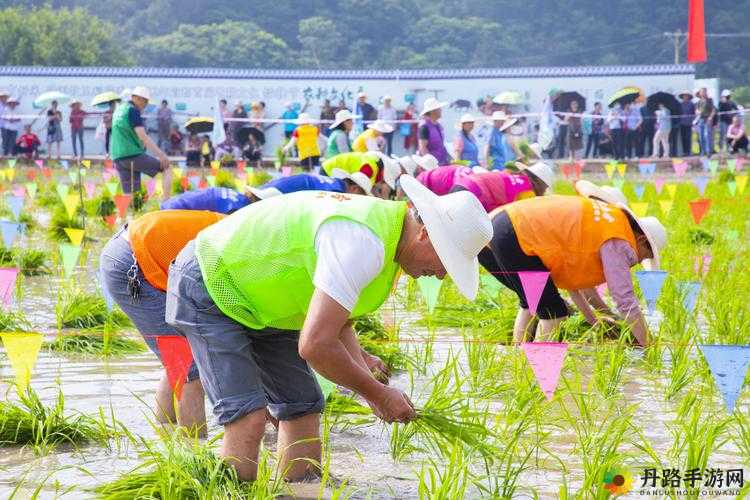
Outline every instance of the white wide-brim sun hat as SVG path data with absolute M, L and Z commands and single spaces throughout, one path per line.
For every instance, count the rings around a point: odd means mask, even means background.
M 348 109 L 344 109 L 339 111 L 335 114 L 335 118 L 333 123 L 329 127 L 329 129 L 333 129 L 342 123 L 348 120 L 353 120 L 354 116 Z
M 476 119 L 471 113 L 466 113 L 461 116 L 461 117 L 459 121 L 460 124 L 469 123 L 473 123 L 477 120 Z
M 450 103 L 441 101 L 431 97 L 426 99 L 423 105 L 422 111 L 421 111 L 420 115 L 424 115 L 430 112 L 444 107 Z
M 151 100 L 151 94 L 149 89 L 143 86 L 137 86 L 131 90 L 131 96 L 137 96 L 147 100 Z
M 550 192 L 552 192 L 552 187 L 554 180 L 554 171 L 546 162 L 539 161 L 529 166 L 527 166 L 520 162 L 516 162 L 516 166 L 520 172 L 524 172 L 531 173 L 545 184 Z
M 368 195 L 372 195 L 372 183 L 369 177 L 361 172 L 349 173 L 341 169 L 333 169 L 332 173 L 332 177 L 338 179 L 348 179 L 352 181 L 360 187 Z
M 408 155 L 401 157 L 394 156 L 391 157 L 393 162 L 384 163 L 383 181 L 392 189 L 396 189 L 396 182 L 398 179 L 404 172 L 409 175 L 414 176 L 415 173 L 418 166 L 413 157 Z
M 436 195 L 411 176 L 403 175 L 400 182 L 402 189 L 415 208 L 425 227 L 433 247 L 446 270 L 453 280 L 461 293 L 469 300 L 474 300 L 477 294 L 479 282 L 479 265 L 477 256 L 493 237 L 493 229 L 489 216 L 476 197 L 467 191 L 461 191 L 441 196 Z
M 276 196 L 284 194 L 276 188 L 272 187 L 267 188 L 247 187 L 248 191 L 261 200 L 267 199 Z
M 625 205 L 629 204 L 625 196 L 620 190 L 612 186 L 599 186 L 587 180 L 579 180 L 574 185 L 576 192 L 580 195 L 587 198 L 595 198 L 610 204 L 615 205 L 621 204 Z
M 429 154 L 423 155 L 412 155 L 412 158 L 418 166 L 427 171 L 433 170 L 439 166 L 439 162 L 433 155 Z
M 665 226 L 660 222 L 658 218 L 651 216 L 641 217 L 637 217 L 626 204 L 620 203 L 615 205 L 625 212 L 640 228 L 646 237 L 653 254 L 653 259 L 644 259 L 642 263 L 645 270 L 660 270 L 660 254 L 662 249 L 666 246 L 667 240 L 667 234 Z
M 386 123 L 382 120 L 376 120 L 368 125 L 368 128 L 375 130 L 381 133 L 390 133 L 394 131 L 394 127 Z

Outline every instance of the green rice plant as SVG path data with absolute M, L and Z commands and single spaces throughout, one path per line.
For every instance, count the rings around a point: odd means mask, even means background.
M 151 442 L 141 439 L 141 445 L 145 448 L 142 454 L 143 462 L 114 481 L 98 486 L 92 490 L 100 498 L 106 500 L 159 499 L 193 499 L 236 498 L 273 499 L 288 491 L 282 476 L 272 465 L 269 451 L 262 448 L 259 458 L 257 478 L 254 482 L 243 482 L 239 480 L 233 467 L 229 466 L 215 454 L 215 443 L 221 436 L 209 440 L 205 445 L 195 440 L 189 440 L 175 433 L 157 442 Z
M 58 335 L 52 342 L 45 342 L 45 348 L 51 351 L 66 354 L 100 355 L 105 356 L 124 356 L 130 354 L 136 354 L 144 352 L 148 349 L 142 341 L 131 338 L 112 332 L 104 332 L 100 333 L 67 333 Z
M 622 342 L 617 345 L 598 346 L 594 353 L 593 385 L 600 394 L 605 398 L 613 398 L 619 391 L 619 389 L 626 364 L 627 354 L 627 348 Z
M 750 464 L 750 418 L 741 412 L 734 412 L 731 418 L 731 426 L 734 431 L 731 435 L 733 441 L 739 449 L 745 464 Z
M 224 187 L 232 189 L 236 189 L 236 179 L 233 173 L 227 170 L 220 169 L 216 174 L 215 185 L 217 187 Z
M 93 329 L 102 327 L 109 321 L 113 327 L 123 327 L 132 325 L 127 316 L 118 309 L 108 310 L 104 300 L 99 294 L 90 294 L 77 289 L 71 292 L 63 294 L 58 302 L 58 314 L 61 326 L 66 328 Z
M 692 345 L 685 343 L 673 343 L 666 348 L 670 351 L 671 363 L 671 368 L 669 382 L 665 388 L 665 398 L 670 401 L 686 387 L 690 385 L 696 376 L 695 363 L 690 358 L 690 354 L 692 350 Z
M 30 331 L 32 327 L 25 315 L 22 311 L 5 310 L 0 307 L 0 331 Z
M 471 463 L 467 458 L 465 452 L 461 446 L 454 444 L 450 447 L 449 457 L 443 467 L 430 456 L 428 464 L 424 464 L 418 474 L 418 494 L 420 499 L 454 499 L 467 498 L 469 488 L 472 482 L 470 470 Z
M 344 395 L 334 390 L 327 398 L 325 409 L 326 416 L 331 426 L 336 428 L 338 431 L 342 431 L 359 426 L 373 424 L 376 420 L 370 407 L 361 404 L 351 395 Z
M 56 191 L 57 184 L 54 182 L 38 182 L 39 187 L 34 201 L 36 205 L 42 208 L 46 208 L 51 209 L 57 206 L 62 207 L 62 202 Z
M 83 213 L 83 208 L 79 206 L 76 214 L 72 218 L 68 216 L 66 209 L 61 205 L 57 205 L 53 210 L 49 225 L 47 229 L 47 233 L 49 238 L 56 241 L 63 242 L 69 241 L 69 238 L 63 229 L 70 228 L 83 229 L 83 224 L 79 215 Z
M 248 185 L 253 187 L 262 185 L 272 180 L 272 175 L 263 169 L 254 169 L 251 174 L 247 175 Z
M 88 211 L 94 215 L 101 217 L 105 217 L 116 214 L 117 209 L 113 200 L 110 196 L 108 192 L 87 202 L 89 207 Z
M 18 267 L 24 276 L 35 276 L 39 275 L 50 274 L 52 270 L 47 266 L 48 252 L 38 249 L 9 249 L 0 246 L 0 267 Z
M 64 414 L 64 397 L 62 391 L 58 392 L 55 405 L 50 407 L 44 405 L 33 390 L 29 389 L 21 396 L 18 404 L 8 400 L 0 401 L 0 444 L 13 444 L 30 445 L 38 455 L 44 453 L 63 443 L 75 445 L 90 442 L 95 442 L 100 445 L 105 445 L 114 432 L 113 428 L 105 422 L 102 415 L 96 418 L 80 414 L 73 416 Z
M 401 348 L 398 341 L 399 337 L 397 329 L 386 329 L 380 320 L 373 313 L 356 318 L 352 326 L 356 333 L 361 347 L 367 352 L 380 358 L 387 367 L 391 371 L 405 368 L 410 361 L 406 353 Z

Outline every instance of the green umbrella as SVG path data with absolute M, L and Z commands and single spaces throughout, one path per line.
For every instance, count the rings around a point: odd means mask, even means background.
M 91 104 L 92 106 L 96 106 L 109 103 L 109 102 L 121 100 L 120 96 L 117 93 L 110 91 L 102 93 L 97 95 L 92 99 Z
M 641 93 L 640 89 L 636 87 L 626 87 L 616 92 L 609 98 L 608 102 L 608 106 L 611 107 L 618 103 L 622 105 L 635 101 Z

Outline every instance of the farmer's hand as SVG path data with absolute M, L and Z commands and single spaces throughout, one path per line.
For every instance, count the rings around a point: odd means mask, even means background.
M 373 374 L 374 377 L 379 381 L 387 385 L 391 373 L 386 365 L 379 357 L 370 354 L 363 350 L 362 351 L 362 355 L 368 368 Z
M 158 158 L 160 163 L 160 167 L 162 171 L 166 171 L 169 167 L 169 159 L 166 154 L 162 153 L 158 156 Z
M 368 402 L 374 413 L 378 417 L 388 423 L 399 422 L 403 423 L 408 422 L 414 419 L 416 415 L 413 405 L 406 394 L 399 390 L 388 386 L 383 386 L 382 391 L 377 395 L 375 400 Z

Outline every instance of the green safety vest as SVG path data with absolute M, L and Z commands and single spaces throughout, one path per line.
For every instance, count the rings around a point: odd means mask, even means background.
M 340 129 L 336 129 L 331 132 L 327 140 L 326 157 L 331 158 L 337 155 L 345 153 L 351 151 L 351 142 L 347 133 Z M 349 147 L 349 151 L 340 151 L 338 147 L 337 138 L 339 134 L 343 134 L 346 138 Z
M 394 284 L 400 266 L 394 261 L 406 211 L 406 203 L 383 200 L 371 197 L 314 191 L 307 191 L 270 198 L 244 208 L 200 232 L 196 239 L 196 255 L 208 293 L 222 312 L 239 323 L 253 329 L 270 327 L 288 330 L 301 330 L 314 290 L 313 278 L 317 261 L 314 238 L 321 224 L 336 217 L 363 223 L 384 243 L 384 265 L 379 275 L 362 290 L 350 317 L 356 317 L 377 310 L 387 298 Z
M 333 176 L 333 169 L 340 169 L 350 174 L 360 171 L 361 167 L 368 163 L 372 168 L 373 173 L 370 177 L 373 183 L 376 181 L 379 169 L 378 164 L 378 157 L 374 154 L 370 153 L 353 152 L 340 154 L 323 162 L 322 168 L 328 176 Z
M 136 134 L 129 121 L 129 112 L 133 107 L 132 103 L 129 102 L 118 105 L 113 114 L 110 144 L 110 155 L 113 160 L 139 155 L 145 153 L 145 148 Z

